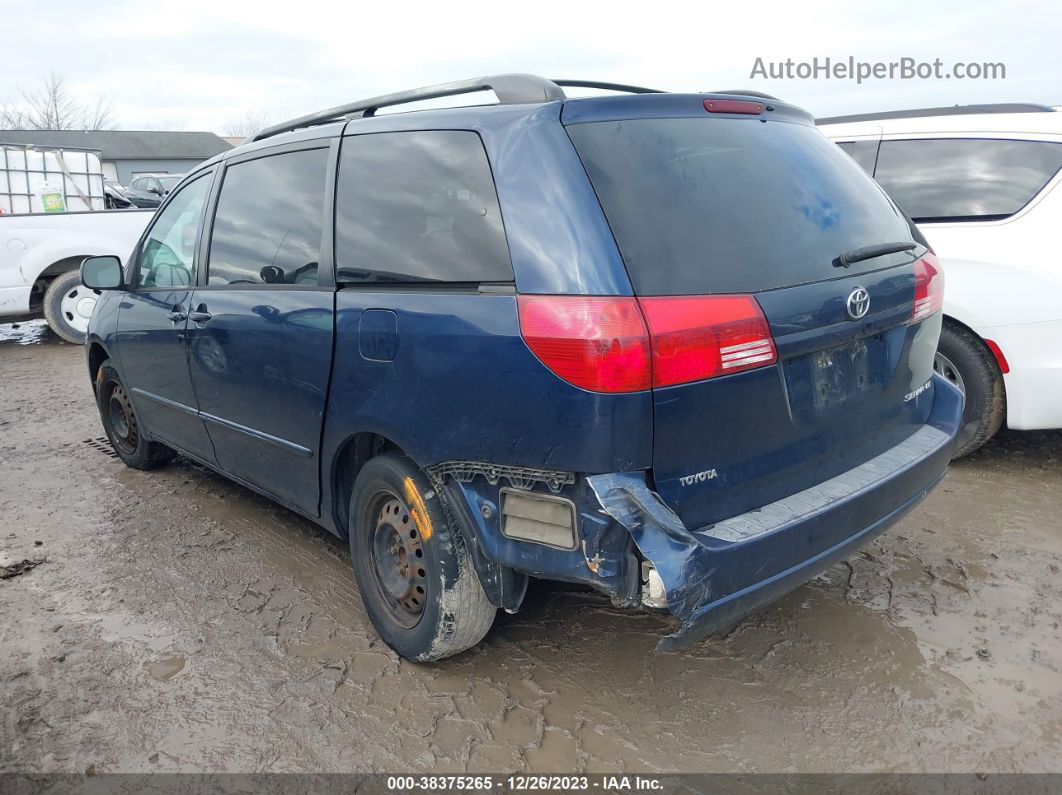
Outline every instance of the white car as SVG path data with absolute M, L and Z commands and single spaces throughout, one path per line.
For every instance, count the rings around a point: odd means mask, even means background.
M 937 369 L 965 390 L 967 403 L 956 455 L 968 454 L 988 440 L 1005 421 L 1010 429 L 1026 430 L 1062 427 L 1062 259 L 1059 246 L 1062 200 L 1062 112 L 1039 105 L 978 105 L 819 119 L 819 128 L 866 169 L 920 227 L 943 265 L 946 276 L 943 329 L 937 356 Z
M 97 293 L 81 285 L 79 270 L 81 262 L 86 256 L 114 254 L 125 262 L 155 211 L 126 209 L 60 213 L 0 214 L 0 323 L 43 315 L 54 332 L 69 342 L 82 343 L 97 299 Z

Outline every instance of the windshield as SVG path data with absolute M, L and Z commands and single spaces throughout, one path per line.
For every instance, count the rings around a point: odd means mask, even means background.
M 846 268 L 833 266 L 842 253 L 877 244 L 912 241 L 912 232 L 905 218 L 864 171 L 813 127 L 791 123 L 704 118 L 669 118 L 580 123 L 567 128 L 600 200 L 637 293 L 655 295 L 755 292 L 844 276 L 910 262 L 917 252 L 901 251 L 852 263 Z

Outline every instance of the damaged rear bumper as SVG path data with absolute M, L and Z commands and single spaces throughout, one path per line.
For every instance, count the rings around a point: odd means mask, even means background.
M 643 472 L 630 472 L 591 476 L 587 481 L 606 513 L 629 530 L 642 555 L 654 565 L 665 586 L 668 609 L 683 623 L 677 632 L 660 640 L 658 651 L 667 651 L 722 629 L 812 578 L 874 538 L 918 504 L 941 481 L 951 456 L 963 406 L 962 393 L 935 375 L 935 401 L 929 421 L 896 447 L 841 475 L 755 511 L 691 531 L 647 484 Z

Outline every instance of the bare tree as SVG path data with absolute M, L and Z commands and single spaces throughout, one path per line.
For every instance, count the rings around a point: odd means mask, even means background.
M 21 107 L 12 105 L 5 104 L 0 105 L 0 129 L 18 130 L 27 129 L 28 125 L 27 116 L 25 112 Z
M 113 128 L 113 107 L 109 98 L 103 97 L 98 97 L 94 105 L 85 107 L 84 124 L 83 129 L 94 130 L 100 130 Z
M 265 111 L 248 111 L 242 118 L 228 122 L 223 128 L 225 135 L 235 137 L 249 137 L 262 129 L 278 122 L 280 118 L 273 113 Z
M 100 98 L 92 105 L 80 104 L 69 92 L 62 77 L 54 72 L 47 77 L 39 88 L 31 89 L 19 88 L 20 100 L 0 104 L 0 121 L 6 129 L 41 129 L 58 130 L 77 129 L 97 130 L 113 128 L 111 103 L 108 99 Z

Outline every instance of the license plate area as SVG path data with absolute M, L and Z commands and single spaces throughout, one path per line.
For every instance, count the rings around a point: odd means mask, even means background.
M 868 392 L 881 391 L 887 380 L 887 357 L 883 338 L 879 335 L 862 339 L 833 348 L 812 353 L 805 357 L 810 386 L 810 403 L 816 416 L 831 414 L 849 405 L 863 400 Z

